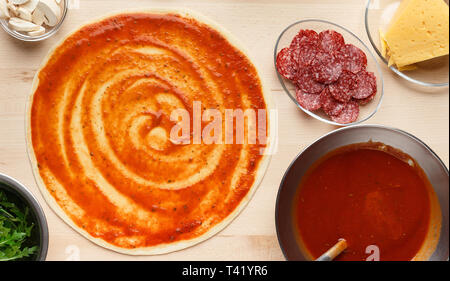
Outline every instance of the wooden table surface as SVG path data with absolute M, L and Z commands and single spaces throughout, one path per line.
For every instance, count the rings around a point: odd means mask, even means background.
M 21 43 L 0 30 L 0 171 L 19 180 L 33 192 L 41 203 L 48 219 L 50 235 L 48 260 L 156 260 L 284 260 L 277 241 L 274 218 L 275 201 L 278 187 L 285 170 L 298 153 L 317 138 L 336 128 L 308 117 L 298 109 L 283 91 L 277 79 L 273 63 L 273 48 L 278 35 L 290 23 L 306 18 L 321 18 L 343 25 L 355 33 L 365 42 L 369 44 L 364 27 L 364 0 L 214 0 L 79 0 L 79 7 L 70 10 L 62 29 L 53 37 L 41 43 Z M 265 178 L 250 203 L 235 221 L 216 236 L 196 246 L 167 255 L 135 257 L 123 255 L 101 248 L 88 241 L 69 227 L 50 210 L 40 194 L 34 180 L 26 151 L 25 134 L 25 108 L 33 77 L 43 57 L 58 40 L 84 22 L 114 11 L 141 7 L 166 7 L 175 8 L 188 7 L 208 16 L 238 37 L 250 52 L 250 56 L 259 69 L 277 105 L 279 113 L 279 150 L 273 157 Z M 383 66 L 385 86 L 385 96 L 380 111 L 366 123 L 386 125 L 406 130 L 424 141 L 437 153 L 448 167 L 449 159 L 449 99 L 448 88 L 430 91 L 405 82 Z

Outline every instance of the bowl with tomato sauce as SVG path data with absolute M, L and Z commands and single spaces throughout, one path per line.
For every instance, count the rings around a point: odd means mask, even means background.
M 280 185 L 277 199 L 275 219 L 279 244 L 287 260 L 296 260 L 305 261 L 317 259 L 341 239 L 346 239 L 348 248 L 335 259 L 339 261 L 374 261 L 449 260 L 449 178 L 448 169 L 435 153 L 422 141 L 410 134 L 397 129 L 375 125 L 359 125 L 336 130 L 320 138 L 299 154 L 287 170 Z

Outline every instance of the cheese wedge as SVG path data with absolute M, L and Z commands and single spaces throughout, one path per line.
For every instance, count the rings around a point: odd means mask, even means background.
M 398 67 L 398 70 L 401 71 L 410 71 L 418 69 L 418 67 L 414 64 L 410 64 L 412 65 L 401 66 L 403 67 Z
M 380 34 L 386 44 L 387 49 L 386 53 L 390 52 L 390 60 L 399 68 L 407 69 L 405 66 L 442 56 L 449 54 L 449 6 L 442 0 L 403 0 L 392 20 L 385 35 Z
M 388 47 L 386 42 L 385 35 L 381 29 L 379 31 L 381 46 L 381 53 L 383 57 L 387 57 L 388 55 Z

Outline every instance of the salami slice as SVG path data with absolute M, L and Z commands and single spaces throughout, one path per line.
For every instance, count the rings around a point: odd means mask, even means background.
M 297 100 L 302 107 L 310 111 L 315 111 L 321 108 L 320 95 L 321 94 L 309 94 L 302 91 L 301 89 L 297 88 L 296 92 L 296 96 Z
M 289 80 L 295 80 L 295 79 L 297 75 L 297 63 L 292 60 L 291 51 L 289 48 L 284 48 L 278 53 L 276 62 L 276 66 L 279 73 L 285 78 Z
M 300 30 L 298 34 L 294 37 L 291 43 L 290 48 L 293 50 L 297 49 L 300 45 L 306 44 L 310 44 L 317 45 L 317 44 L 319 40 L 319 36 L 316 31 L 310 30 Z
M 365 54 L 362 50 L 355 46 L 351 44 L 345 44 L 339 51 L 337 55 L 338 59 L 342 65 L 343 70 L 349 71 L 355 74 L 366 68 L 367 64 L 367 58 Z
M 356 84 L 356 75 L 352 73 L 347 71 L 343 71 L 338 81 L 334 83 L 329 85 L 329 90 L 331 95 L 336 99 L 341 102 L 345 102 L 345 103 L 351 100 Z
M 365 99 L 377 92 L 377 87 L 375 74 L 371 72 L 370 73 L 364 70 L 365 71 L 362 71 L 357 74 L 355 91 L 354 89 L 352 96 L 356 99 Z
M 330 93 L 328 87 L 321 92 L 320 97 L 320 101 L 322 108 L 327 115 L 331 117 L 332 116 L 336 116 L 340 114 L 344 108 L 346 104 L 338 101 L 339 100 L 334 99 L 332 95 Z
M 368 97 L 364 99 L 355 99 L 355 101 L 359 103 L 361 105 L 365 105 L 372 101 L 375 97 L 376 96 L 376 92 L 373 93 L 373 94 Z
M 299 68 L 297 73 L 296 82 L 297 85 L 300 90 L 306 93 L 313 94 L 318 94 L 322 92 L 322 91 L 325 87 L 326 86 L 322 84 L 315 81 L 313 77 L 313 73 L 312 73 L 310 68 L 308 67 L 303 67 Z
M 317 53 L 315 57 L 311 63 L 311 69 L 314 74 L 314 79 L 318 82 L 325 84 L 330 84 L 338 80 L 342 72 L 342 66 L 339 62 L 333 55 L 322 51 Z
M 297 61 L 299 65 L 299 67 L 306 67 L 310 66 L 313 60 L 316 56 L 319 51 L 318 45 L 314 44 L 302 44 L 296 53 L 298 56 Z
M 322 50 L 329 53 L 334 53 L 338 51 L 345 45 L 345 41 L 342 35 L 339 33 L 335 31 L 331 30 L 324 30 L 326 31 L 322 31 L 319 35 L 319 44 Z
M 318 50 L 318 44 L 319 36 L 315 31 L 311 30 L 300 30 L 298 34 L 295 36 L 290 45 L 292 60 L 303 66 L 309 65 L 311 61 L 315 56 Z
M 335 122 L 342 124 L 347 124 L 356 121 L 359 115 L 359 105 L 355 101 L 351 101 L 347 103 L 346 103 L 342 111 L 337 115 L 331 116 L 331 119 Z

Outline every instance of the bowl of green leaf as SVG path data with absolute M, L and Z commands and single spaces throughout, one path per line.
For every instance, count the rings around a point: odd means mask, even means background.
M 0 261 L 43 261 L 46 259 L 48 247 L 48 228 L 46 219 L 43 210 L 34 196 L 26 187 L 17 181 L 10 177 L 0 173 Z

